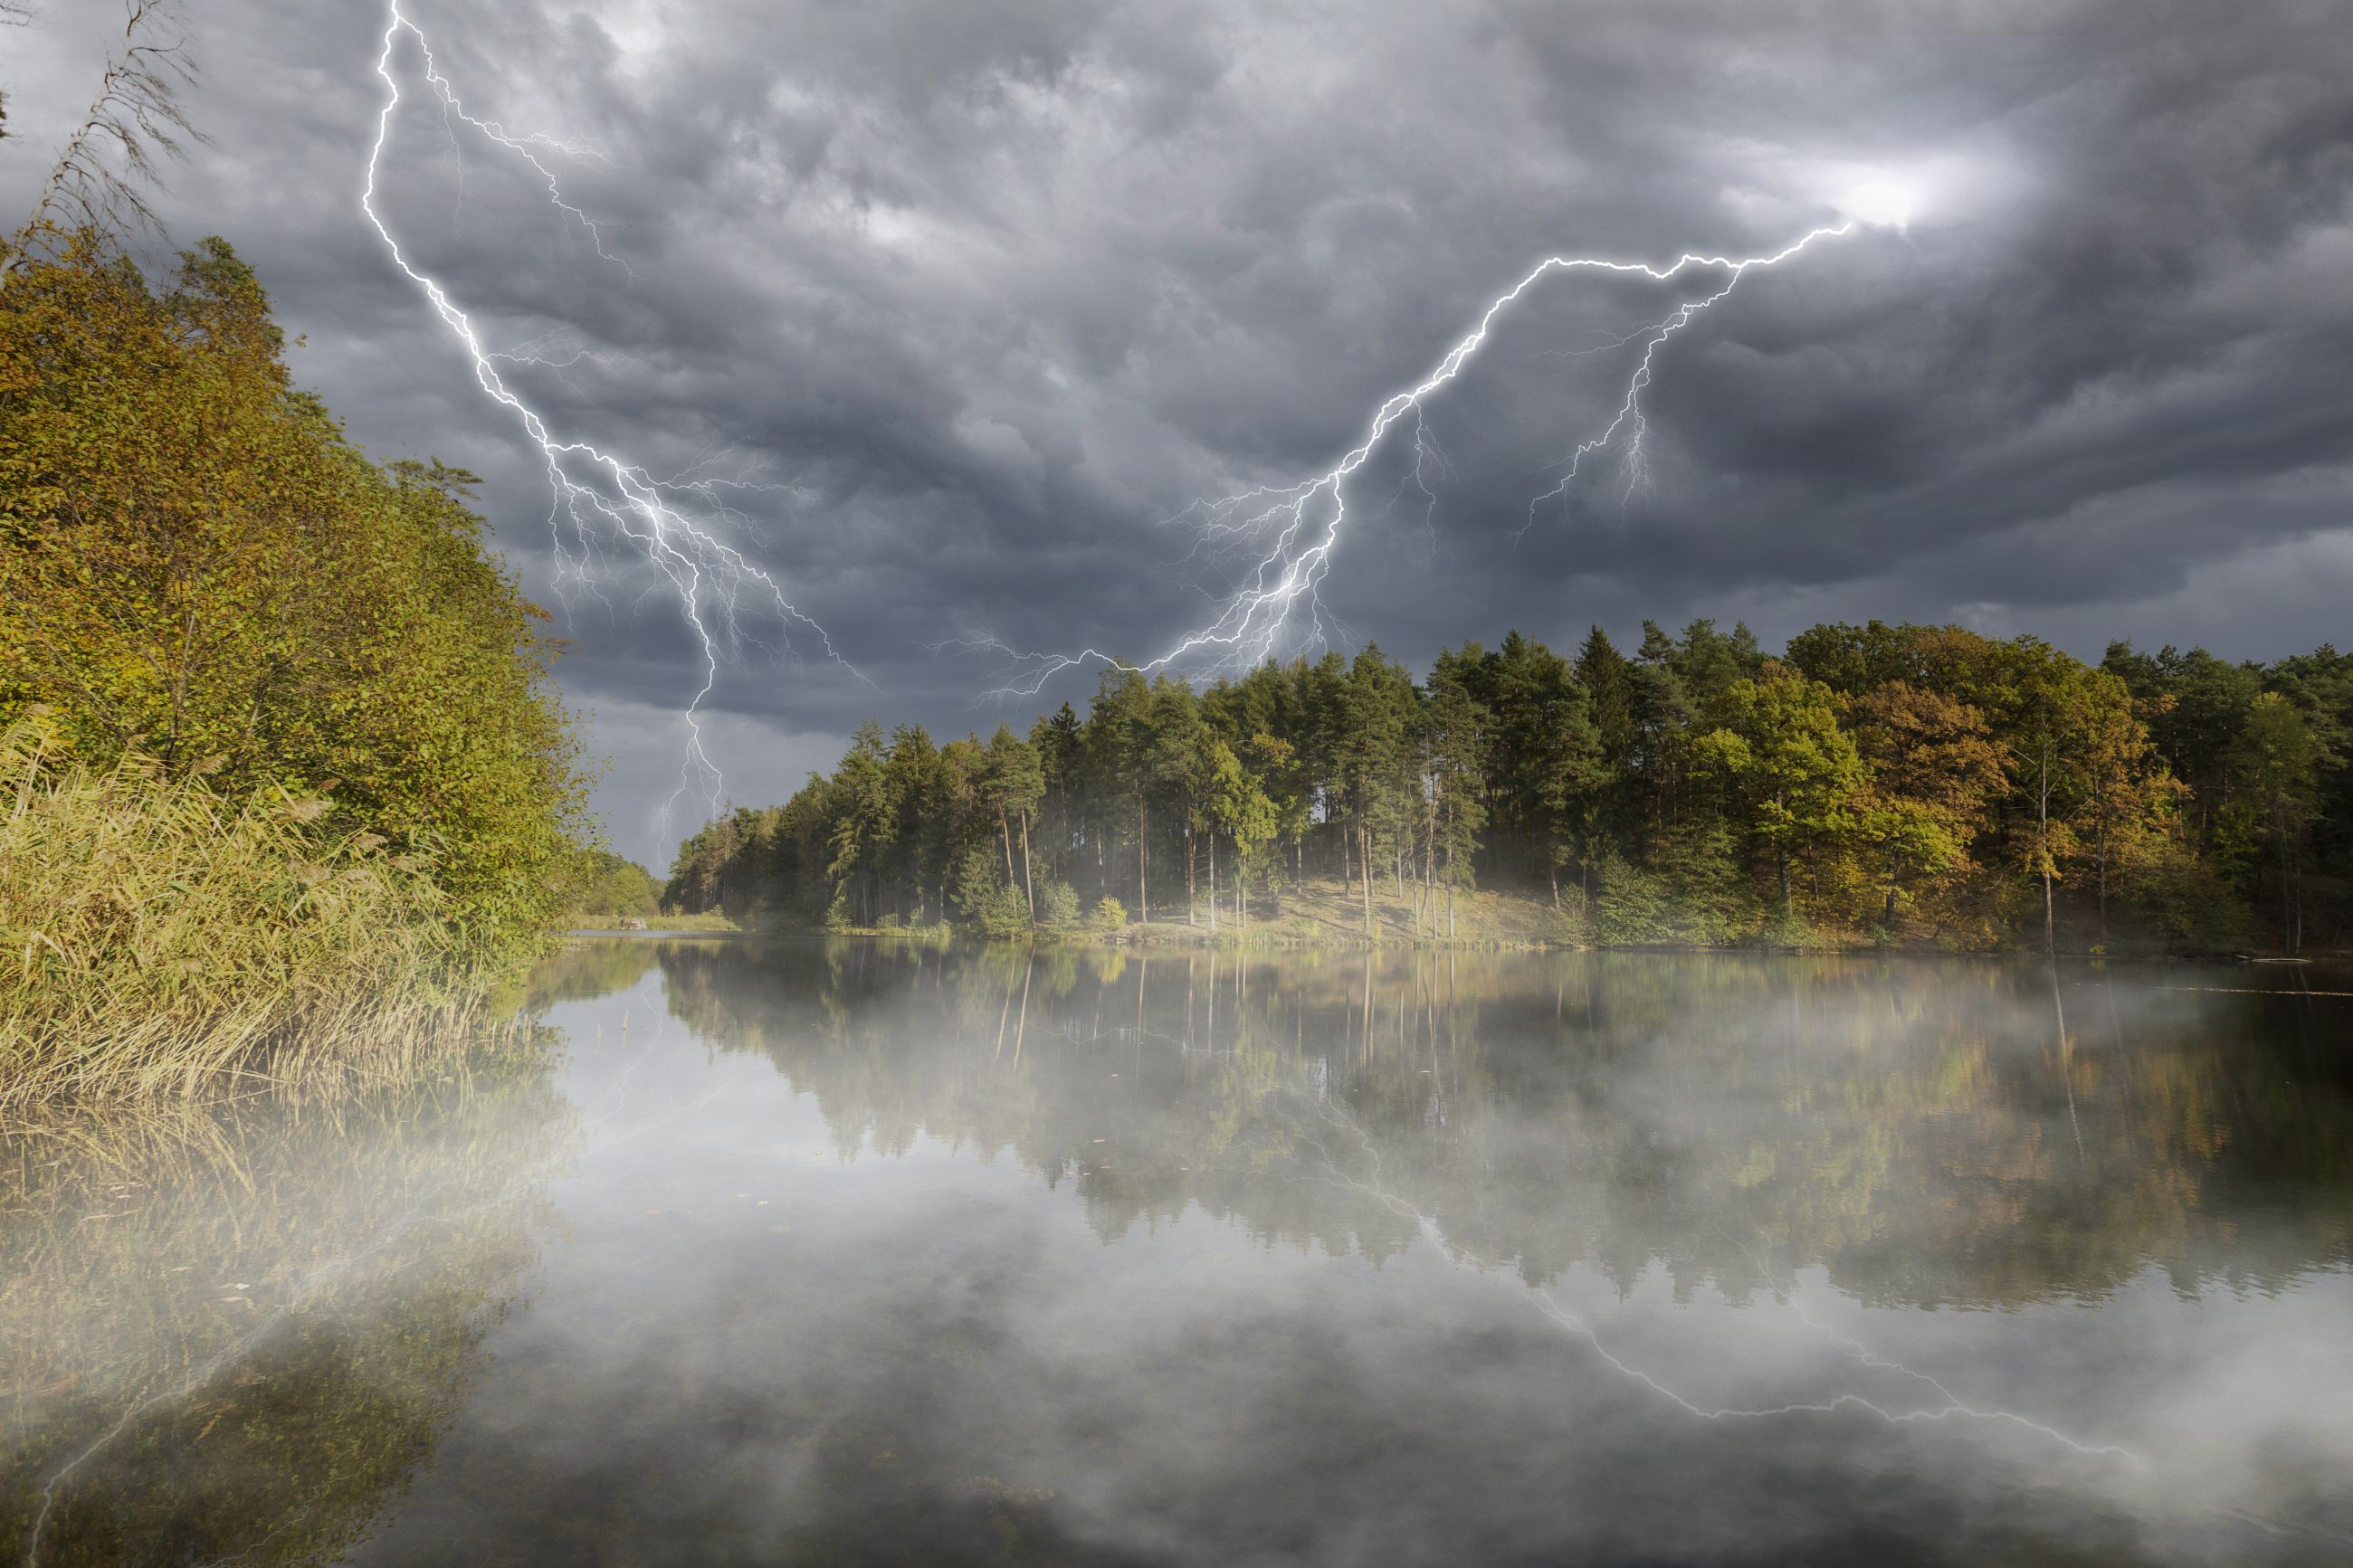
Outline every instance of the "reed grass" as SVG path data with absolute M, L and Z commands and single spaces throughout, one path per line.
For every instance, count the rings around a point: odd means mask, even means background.
M 0 732 L 0 1119 L 37 1100 L 152 1098 L 245 1085 L 383 1081 L 418 1074 L 466 1047 L 488 1021 L 479 963 L 451 927 L 427 858 L 395 852 L 376 835 L 330 829 L 328 800 L 267 785 L 241 802 L 224 798 L 197 769 L 174 777 L 134 749 L 104 769 L 61 758 L 46 716 L 37 712 Z

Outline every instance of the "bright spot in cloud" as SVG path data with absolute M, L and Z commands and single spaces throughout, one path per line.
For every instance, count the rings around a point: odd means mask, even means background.
M 1853 188 L 1840 205 L 1845 216 L 1867 225 L 1902 228 L 1908 225 L 1920 205 L 1916 189 L 1886 176 L 1874 176 Z

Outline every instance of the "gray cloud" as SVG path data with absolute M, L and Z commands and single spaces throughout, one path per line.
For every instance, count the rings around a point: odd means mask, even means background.
M 1516 623 L 1547 638 L 1699 614 L 1746 615 L 1770 637 L 1820 617 L 1889 614 L 2050 632 L 2088 654 L 2111 634 L 2272 657 L 2329 635 L 2353 579 L 2347 465 L 2353 457 L 2353 37 L 2337 4 L 1510 4 L 1007 3 L 410 5 L 474 112 L 581 145 L 555 166 L 617 260 L 607 263 L 496 149 L 433 113 L 406 54 L 385 198 L 405 240 L 503 348 L 533 342 L 596 357 L 518 373 L 554 421 L 656 469 L 740 478 L 741 537 L 870 679 L 748 648 L 714 693 L 739 798 L 781 796 L 774 759 L 812 752 L 870 711 L 948 729 L 994 722 L 985 661 L 928 651 L 955 635 L 1150 656 L 1199 619 L 1226 580 L 1173 518 L 1190 498 L 1317 471 L 1540 255 L 1772 249 L 1819 221 L 1873 168 L 1918 177 L 1931 203 L 1908 232 L 1869 231 L 1759 275 L 1662 353 L 1651 395 L 1652 482 L 1625 499 L 1610 468 L 1515 539 L 1552 461 L 1613 395 L 1623 355 L 1567 356 L 1665 309 L 1666 291 L 1582 279 L 1546 284 L 1428 419 L 1451 464 L 1428 509 L 1392 457 L 1367 468 L 1325 598 L 1349 629 L 1409 658 Z M 379 456 L 435 453 L 479 469 L 501 545 L 536 593 L 558 589 L 537 462 L 359 216 L 355 192 L 378 105 L 379 9 L 225 0 L 194 18 L 206 78 L 193 108 L 216 145 L 176 174 L 162 208 L 180 237 L 221 231 L 259 266 L 304 347 L 296 367 Z M 601 797 L 625 848 L 666 858 L 647 822 L 697 650 L 642 570 L 616 556 L 597 603 L 579 601 L 565 682 L 619 760 Z M 78 6 L 6 41 L 12 110 L 0 195 L 18 197 L 100 65 L 108 8 Z

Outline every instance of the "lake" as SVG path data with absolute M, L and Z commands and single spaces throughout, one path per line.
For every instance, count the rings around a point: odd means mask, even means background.
M 0 1164 L 0 1525 L 27 1564 L 1307 1563 L 2306 1563 L 2353 1560 L 2353 997 L 2342 970 L 1736 956 L 931 950 L 881 942 L 617 939 L 576 943 L 538 976 L 546 1039 L 463 1077 L 385 1100 L 68 1119 L 11 1135 Z

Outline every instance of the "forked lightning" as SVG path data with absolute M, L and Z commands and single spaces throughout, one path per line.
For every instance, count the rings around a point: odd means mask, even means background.
M 663 816 L 699 784 L 705 806 L 715 813 L 723 794 L 724 777 L 704 746 L 700 709 L 717 681 L 721 652 L 743 640 L 738 616 L 757 611 L 787 635 L 797 626 L 816 634 L 828 658 L 843 663 L 823 628 L 792 604 L 776 580 L 718 532 L 730 515 L 713 502 L 712 481 L 690 479 L 661 479 L 586 440 L 560 438 L 501 375 L 499 363 L 537 363 L 530 350 L 503 353 L 488 349 L 471 321 L 438 281 L 411 263 L 375 203 L 379 169 L 402 95 L 394 63 L 403 35 L 413 40 L 445 119 L 463 124 L 528 163 L 545 186 L 550 202 L 588 234 L 598 256 L 611 260 L 596 224 L 582 208 L 567 201 L 539 150 L 561 151 L 563 145 L 543 136 L 518 136 L 466 112 L 452 83 L 438 70 L 424 31 L 391 0 L 376 68 L 386 92 L 367 163 L 361 206 L 400 271 L 417 284 L 470 358 L 477 382 L 489 396 L 512 412 L 544 459 L 554 497 L 551 524 L 566 518 L 582 551 L 605 531 L 636 547 L 669 584 L 697 642 L 703 664 L 702 682 L 681 713 L 688 733 L 679 785 L 662 807 Z M 568 553 L 561 528 L 556 528 L 558 554 Z M 700 521 L 680 509 L 696 505 Z

